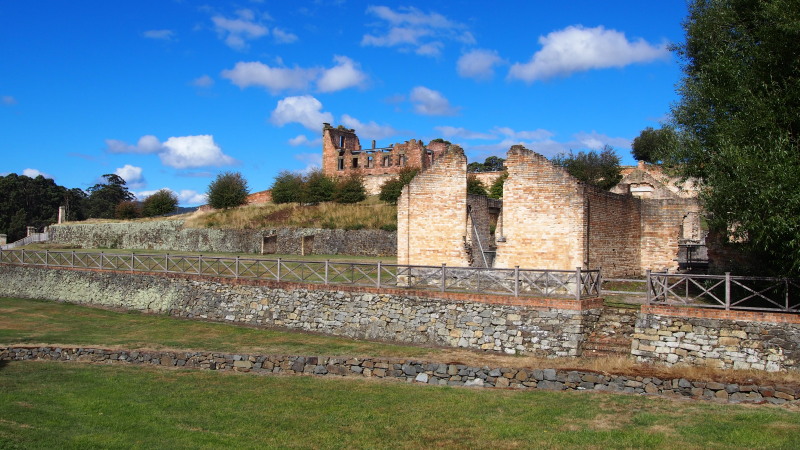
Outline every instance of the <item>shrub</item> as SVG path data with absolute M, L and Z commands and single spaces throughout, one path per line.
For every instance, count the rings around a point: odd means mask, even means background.
M 468 174 L 467 179 L 467 193 L 475 195 L 487 196 L 488 194 L 486 188 L 482 182 L 478 179 L 476 175 L 472 174 Z
M 323 174 L 322 170 L 318 169 L 308 174 L 303 181 L 301 200 L 304 203 L 316 203 L 332 201 L 336 187 L 336 182 L 331 178 Z M 273 192 L 273 202 L 274 200 L 274 190 Z
M 209 185 L 207 192 L 208 200 L 208 204 L 215 209 L 225 209 L 239 206 L 247 203 L 247 198 L 249 191 L 246 181 L 239 172 L 227 172 L 217 175 L 216 179 Z
M 396 204 L 402 192 L 402 188 L 412 180 L 420 170 L 417 168 L 413 168 L 405 167 L 398 173 L 398 177 L 388 180 L 381 186 L 381 190 L 379 196 L 380 200 L 390 204 Z
M 345 178 L 340 179 L 336 185 L 336 189 L 333 198 L 334 201 L 338 203 L 357 203 L 366 199 L 366 190 L 364 186 L 362 177 L 357 174 L 353 174 Z
M 281 171 L 276 177 L 271 189 L 273 202 L 277 204 L 285 203 L 300 202 L 303 200 L 303 178 L 298 174 L 287 171 Z
M 142 206 L 142 215 L 145 217 L 150 217 L 159 216 L 172 213 L 176 211 L 178 204 L 178 199 L 175 193 L 167 189 L 162 189 L 144 199 Z
M 136 218 L 141 216 L 141 204 L 138 202 L 128 200 L 120 202 L 116 206 L 114 212 L 114 217 L 117 219 L 127 220 Z
M 492 184 L 489 191 L 489 198 L 502 199 L 503 197 L 503 192 L 504 184 L 509 175 L 508 176 L 508 172 L 504 172 L 503 174 L 496 179 Z

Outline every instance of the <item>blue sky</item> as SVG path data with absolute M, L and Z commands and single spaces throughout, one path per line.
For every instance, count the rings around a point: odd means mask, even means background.
M 683 40 L 681 23 L 687 13 L 684 0 L 539 2 L 535 1 L 370 2 L 352 1 L 270 1 L 208 2 L 161 0 L 117 1 L 0 1 L 0 174 L 44 174 L 63 186 L 87 189 L 108 172 L 121 175 L 140 199 L 159 188 L 173 189 L 185 206 L 202 204 L 207 186 L 220 171 L 241 171 L 252 191 L 266 190 L 280 170 L 303 171 L 320 162 L 322 121 L 354 128 L 366 147 L 374 138 L 380 147 L 412 139 L 444 138 L 464 147 L 471 162 L 493 155 L 504 156 L 510 145 L 520 143 L 548 157 L 560 152 L 615 147 L 625 164 L 633 164 L 629 144 L 646 126 L 659 127 L 674 100 L 681 69 L 666 45 Z

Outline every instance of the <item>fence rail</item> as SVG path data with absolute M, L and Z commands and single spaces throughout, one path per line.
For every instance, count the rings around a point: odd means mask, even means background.
M 708 275 L 653 273 L 647 272 L 647 304 L 674 304 L 708 308 L 765 311 L 800 312 L 800 279 L 780 278 L 733 276 L 728 273 L 721 275 Z
M 436 290 L 444 292 L 485 293 L 519 296 L 582 298 L 599 297 L 602 281 L 600 270 L 585 270 L 578 268 L 573 271 L 556 270 L 508 269 L 438 266 L 425 266 L 324 261 L 305 261 L 282 259 L 258 259 L 254 258 L 171 255 L 126 254 L 43 250 L 37 251 L 23 249 L 0 251 L 0 263 L 19 265 L 142 272 L 158 272 L 319 284 L 331 284 L 388 288 L 406 288 Z

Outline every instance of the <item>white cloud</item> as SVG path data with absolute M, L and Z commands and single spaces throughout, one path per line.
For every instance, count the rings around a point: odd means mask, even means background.
M 409 98 L 414 105 L 414 111 L 419 114 L 428 115 L 454 115 L 458 109 L 451 106 L 449 102 L 440 92 L 421 86 L 418 86 L 412 89 Z
M 22 171 L 22 175 L 32 178 L 35 178 L 40 175 L 44 177 L 45 178 L 53 179 L 53 176 L 52 176 L 48 174 L 32 168 L 27 168 Z
M 367 76 L 360 70 L 359 65 L 349 58 L 345 56 L 337 56 L 333 57 L 337 65 L 324 71 L 317 82 L 318 91 L 323 92 L 333 92 L 357 86 L 363 86 L 367 80 Z
M 172 40 L 175 34 L 172 30 L 164 29 L 159 30 L 149 30 L 144 32 L 143 36 L 150 39 L 163 40 L 169 41 Z
M 575 72 L 614 67 L 622 67 L 635 63 L 649 62 L 669 55 L 666 44 L 652 45 L 641 39 L 632 42 L 627 39 L 624 33 L 614 30 L 607 30 L 603 27 L 587 28 L 579 26 L 570 26 L 564 29 L 552 32 L 539 38 L 542 48 L 533 55 L 529 63 L 513 63 L 508 76 L 512 79 L 518 79 L 528 82 L 547 79 L 559 76 L 566 76 Z
M 289 144 L 293 146 L 301 146 L 317 147 L 321 146 L 321 138 L 318 138 L 311 140 L 305 135 L 299 135 L 288 140 Z
M 583 132 L 576 133 L 573 137 L 574 137 L 577 144 L 576 147 L 585 148 L 592 150 L 601 150 L 606 144 L 617 149 L 629 149 L 631 145 L 631 141 L 629 139 L 612 137 L 593 131 L 591 133 Z
M 186 189 L 188 190 L 182 190 L 177 193 L 178 199 L 180 205 L 186 205 L 190 206 L 201 205 L 207 203 L 207 195 L 204 193 L 199 193 L 196 191 Z
M 555 136 L 552 132 L 547 130 L 541 129 L 526 131 L 517 131 L 507 127 L 494 127 L 491 132 L 506 136 L 513 139 L 532 140 L 543 140 Z
M 476 49 L 462 55 L 457 62 L 457 71 L 460 76 L 477 80 L 486 80 L 491 79 L 494 75 L 494 67 L 505 62 L 499 55 L 497 51 L 491 50 Z
M 310 82 L 316 78 L 320 69 L 305 69 L 297 67 L 293 68 L 277 67 L 271 67 L 260 62 L 238 62 L 233 69 L 222 71 L 222 76 L 241 88 L 245 88 L 251 86 L 257 86 L 265 88 L 274 94 L 286 90 L 302 90 L 306 89 Z
M 376 17 L 381 21 L 367 25 L 373 28 L 373 34 L 364 34 L 361 42 L 361 46 L 397 47 L 404 51 L 411 50 L 418 54 L 426 56 L 439 56 L 444 45 L 443 41 L 453 41 L 470 45 L 476 41 L 465 25 L 451 20 L 436 12 L 425 13 L 414 7 L 400 7 L 395 10 L 386 6 L 368 6 L 366 13 Z
M 224 39 L 225 43 L 230 47 L 237 50 L 241 50 L 246 49 L 248 40 L 253 40 L 268 34 L 268 28 L 261 24 L 256 22 L 254 12 L 248 9 L 237 10 L 237 18 L 227 18 L 220 15 L 213 16 L 211 20 L 214 24 L 215 29 L 220 37 Z
M 214 81 L 209 75 L 203 75 L 191 81 L 190 85 L 200 88 L 208 88 L 214 85 Z
M 278 126 L 282 126 L 289 123 L 299 123 L 310 130 L 317 131 L 321 130 L 323 123 L 331 123 L 333 120 L 333 115 L 328 112 L 323 112 L 321 102 L 312 96 L 308 95 L 300 96 L 287 97 L 279 101 L 270 118 L 270 122 Z
M 294 158 L 306 164 L 304 168 L 299 171 L 303 173 L 308 173 L 312 171 L 321 167 L 322 161 L 322 157 L 320 153 L 302 153 L 298 154 L 294 154 Z
M 341 118 L 342 124 L 349 128 L 355 129 L 359 136 L 370 139 L 382 139 L 393 136 L 398 134 L 398 131 L 390 125 L 380 125 L 373 121 L 367 123 L 363 123 L 350 115 L 344 114 Z
M 494 139 L 497 137 L 492 134 L 472 131 L 461 127 L 443 126 L 438 126 L 434 128 L 441 133 L 445 137 L 455 137 L 463 139 Z
M 235 159 L 223 153 L 221 149 L 214 141 L 212 135 L 198 135 L 194 136 L 171 137 L 163 143 L 164 151 L 158 154 L 163 164 L 178 169 L 193 168 L 209 166 L 217 166 L 230 165 L 236 163 Z
M 16 99 L 12 96 L 2 96 L 2 103 L 9 106 L 17 104 L 17 103 Z
M 284 44 L 285 43 L 292 43 L 298 41 L 298 36 L 294 34 L 279 28 L 273 28 L 272 33 L 274 40 L 278 43 Z
M 115 170 L 114 174 L 119 176 L 125 180 L 127 185 L 133 189 L 137 189 L 145 186 L 145 181 L 143 177 L 143 171 L 141 167 L 134 166 L 129 164 L 127 164 L 122 167 Z
M 106 139 L 105 142 L 107 146 L 106 150 L 110 153 L 134 153 L 143 154 L 156 153 L 163 150 L 162 144 L 154 135 L 146 135 L 139 138 L 137 145 L 129 145 L 123 141 L 112 139 Z

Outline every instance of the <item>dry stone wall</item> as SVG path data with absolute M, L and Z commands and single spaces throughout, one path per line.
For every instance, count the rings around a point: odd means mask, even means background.
M 269 247 L 265 253 L 288 254 L 341 254 L 367 256 L 391 256 L 396 254 L 396 232 L 377 230 L 351 230 L 296 228 L 282 228 L 255 230 L 243 230 L 200 228 L 184 228 L 182 220 L 167 221 L 53 225 L 49 229 L 51 242 L 83 248 L 118 248 L 163 250 L 179 252 L 207 252 L 260 253 Z
M 800 393 L 795 386 L 766 386 L 698 381 L 683 378 L 665 379 L 650 377 L 601 374 L 586 371 L 476 366 L 453 363 L 440 363 L 400 359 L 242 354 L 197 351 L 191 352 L 112 349 L 73 347 L 35 347 L 13 346 L 0 348 L 0 361 L 29 361 L 34 360 L 156 366 L 189 369 L 230 371 L 269 374 L 318 376 L 341 376 L 367 378 L 392 379 L 431 385 L 528 389 L 589 391 L 699 398 L 736 403 L 768 403 L 775 404 L 796 403 Z
M 512 354 L 523 353 L 547 356 L 579 356 L 583 342 L 600 313 L 602 301 L 598 299 L 582 302 L 570 300 L 549 300 L 555 304 L 564 304 L 562 308 L 546 306 L 547 300 L 527 300 L 498 296 L 475 296 L 465 300 L 438 298 L 428 293 L 390 289 L 353 288 L 176 275 L 67 270 L 12 266 L 0 266 L 0 296 L 47 299 L 168 314 L 175 316 L 258 326 L 276 326 L 350 337 L 489 350 Z

